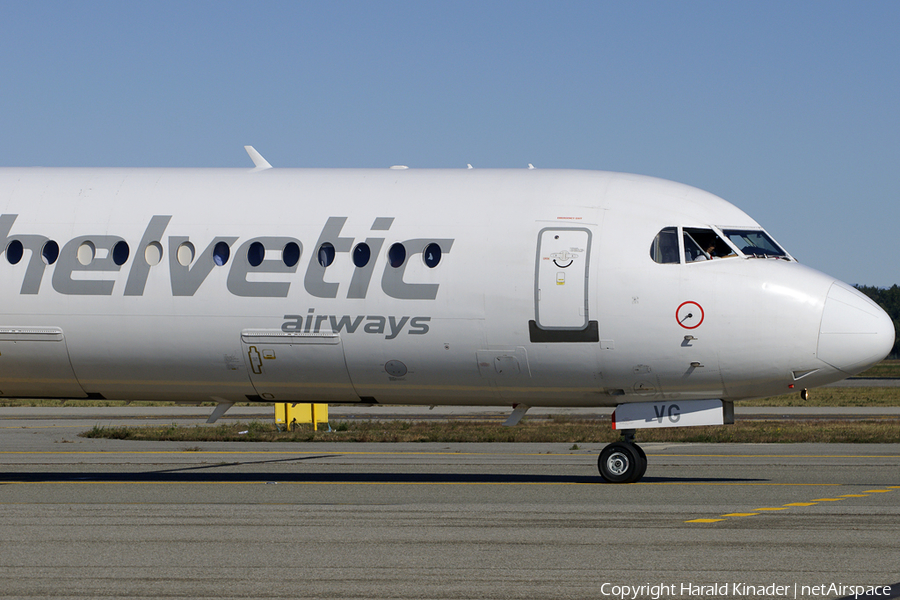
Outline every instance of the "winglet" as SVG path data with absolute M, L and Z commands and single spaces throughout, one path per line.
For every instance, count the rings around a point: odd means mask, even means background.
M 273 168 L 262 156 L 257 150 L 251 146 L 244 146 L 245 149 L 253 162 L 255 166 L 255 170 L 261 170 Z

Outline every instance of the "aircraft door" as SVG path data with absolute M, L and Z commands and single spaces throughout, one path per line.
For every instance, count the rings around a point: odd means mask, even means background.
M 346 365 L 340 334 L 331 332 L 312 333 L 286 332 L 279 330 L 244 330 L 241 335 L 244 358 L 253 386 L 262 399 L 278 402 L 359 402 L 359 398 L 352 385 Z
M 584 228 L 565 228 L 549 227 L 541 230 L 538 237 L 535 278 L 535 320 L 531 327 L 532 341 L 595 341 L 596 321 L 589 320 L 589 263 L 591 240 L 591 230 Z M 583 335 L 567 335 L 567 332 L 583 332 Z
M 1 327 L 0 332 L 0 396 L 6 397 L 87 398 L 87 395 L 78 382 L 71 364 L 62 329 L 55 327 Z

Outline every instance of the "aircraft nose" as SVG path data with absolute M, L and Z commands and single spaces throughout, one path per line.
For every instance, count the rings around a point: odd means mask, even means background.
M 854 288 L 840 282 L 835 282 L 827 293 L 818 339 L 817 358 L 850 375 L 859 373 L 882 360 L 892 349 L 895 338 L 894 325 L 888 314 L 874 302 Z

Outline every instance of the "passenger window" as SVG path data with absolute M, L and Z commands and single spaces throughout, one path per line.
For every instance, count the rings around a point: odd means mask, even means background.
M 217 266 L 224 266 L 230 258 L 230 247 L 226 242 L 220 241 L 215 246 L 213 250 L 213 257 L 214 261 Z
M 650 253 L 651 258 L 656 262 L 662 264 L 676 264 L 680 263 L 677 233 L 676 227 L 668 227 L 661 230 L 651 244 Z
M 285 265 L 290 268 L 294 267 L 299 261 L 301 252 L 298 244 L 294 242 L 288 242 L 285 246 L 282 252 L 282 259 Z
M 16 264 L 22 260 L 24 248 L 22 242 L 18 240 L 12 240 L 8 245 L 6 249 L 6 255 L 7 259 L 10 264 Z
M 318 261 L 321 266 L 326 268 L 333 263 L 335 256 L 335 248 L 331 243 L 325 242 L 320 247 L 318 251 Z
M 76 256 L 79 263 L 86 266 L 92 263 L 96 255 L 96 249 L 94 244 L 90 241 L 86 241 L 79 246 L 76 252 Z
M 41 250 L 41 254 L 45 264 L 50 265 L 54 264 L 58 258 L 59 254 L 59 246 L 55 241 L 51 240 L 45 243 Z
M 359 268 L 365 267 L 368 263 L 371 257 L 371 251 L 369 246 L 365 243 L 360 243 L 354 248 L 352 258 L 354 265 Z
M 686 262 L 695 262 L 736 255 L 732 249 L 716 232 L 711 229 L 697 228 L 684 228 L 683 232 L 685 255 Z
M 147 265 L 154 266 L 160 263 L 162 258 L 163 252 L 162 246 L 159 242 L 155 241 L 150 243 L 146 246 L 144 255 Z
M 777 245 L 771 237 L 761 230 L 724 230 L 723 232 L 728 238 L 744 255 L 752 257 L 770 257 L 787 258 L 787 253 Z
M 388 257 L 390 266 L 394 268 L 399 268 L 404 264 L 406 257 L 406 250 L 402 243 L 395 243 L 389 248 Z
M 112 253 L 113 262 L 118 266 L 122 266 L 127 260 L 130 254 L 130 250 L 128 244 L 124 241 L 119 241 L 113 246 Z
M 441 260 L 441 247 L 436 243 L 430 243 L 425 249 L 423 253 L 423 258 L 427 267 L 431 268 L 435 268 Z
M 256 241 L 252 243 L 248 249 L 248 262 L 253 267 L 258 267 L 263 262 L 265 255 L 265 248 L 261 242 Z
M 195 255 L 195 248 L 191 242 L 184 242 L 177 247 L 176 258 L 179 264 L 186 267 L 192 263 Z

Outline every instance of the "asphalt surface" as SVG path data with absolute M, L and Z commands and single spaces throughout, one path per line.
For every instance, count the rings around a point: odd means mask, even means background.
M 900 582 L 900 445 L 754 445 L 644 444 L 650 465 L 641 484 L 605 485 L 595 470 L 600 443 L 573 450 L 561 444 L 187 444 L 83 439 L 76 434 L 97 424 L 196 422 L 210 413 L 210 408 L 190 408 L 194 415 L 172 415 L 172 408 L 64 409 L 0 409 L 0 598 L 620 598 L 842 598 L 852 586 L 889 586 Z M 878 598 L 900 597 L 900 585 L 876 589 Z

